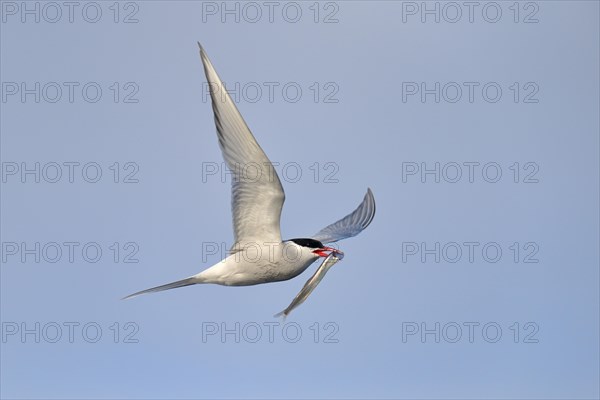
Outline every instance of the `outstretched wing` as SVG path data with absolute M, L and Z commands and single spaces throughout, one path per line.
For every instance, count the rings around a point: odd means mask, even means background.
M 373 194 L 369 187 L 361 204 L 350 214 L 338 221 L 324 228 L 311 238 L 321 241 L 323 243 L 330 243 L 358 235 L 362 231 L 370 224 L 374 217 L 376 208 Z
M 198 43 L 210 92 L 216 127 L 220 146 L 224 159 L 232 173 L 232 209 L 234 232 L 234 243 L 233 251 L 250 242 L 281 242 L 280 225 L 280 218 L 285 196 L 280 180 L 272 164 L 254 137 L 225 88 L 202 46 Z

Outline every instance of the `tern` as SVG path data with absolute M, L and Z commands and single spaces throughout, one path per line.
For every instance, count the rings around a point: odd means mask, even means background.
M 225 259 L 193 276 L 174 282 L 137 292 L 123 298 L 128 299 L 139 295 L 192 285 L 209 283 L 230 286 L 244 286 L 289 280 L 299 275 L 320 257 L 327 257 L 337 250 L 325 245 L 357 235 L 371 223 L 375 214 L 375 200 L 372 192 L 369 188 L 361 204 L 351 213 L 338 221 L 324 228 L 311 237 L 282 240 L 280 230 L 280 218 L 285 196 L 280 180 L 272 164 L 258 143 L 229 95 L 202 46 L 198 42 L 200 54 L 209 88 L 219 144 L 225 161 L 232 173 L 232 211 L 234 234 L 234 244 Z

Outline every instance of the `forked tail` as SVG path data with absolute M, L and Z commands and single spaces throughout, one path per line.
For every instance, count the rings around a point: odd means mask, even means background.
M 162 291 L 177 288 L 196 284 L 201 283 L 196 277 L 190 277 L 185 279 L 159 286 L 134 293 L 121 299 L 123 300 L 138 296 L 143 294 Z

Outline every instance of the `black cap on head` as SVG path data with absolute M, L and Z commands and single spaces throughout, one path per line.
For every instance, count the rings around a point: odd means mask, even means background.
M 295 239 L 290 239 L 290 242 L 291 241 L 301 246 L 302 246 L 313 249 L 319 249 L 324 247 L 323 243 L 317 240 L 312 239 L 308 238 L 297 238 Z

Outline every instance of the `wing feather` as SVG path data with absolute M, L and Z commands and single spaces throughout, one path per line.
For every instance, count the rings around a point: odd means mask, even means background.
M 332 243 L 344 239 L 358 235 L 362 231 L 371 223 L 374 217 L 376 208 L 373 194 L 370 188 L 369 188 L 362 202 L 353 212 L 336 222 L 324 228 L 311 238 L 321 241 L 323 243 Z
M 253 242 L 281 242 L 280 225 L 280 218 L 285 196 L 280 180 L 272 164 L 258 143 L 229 95 L 202 46 L 198 43 L 206 77 L 209 87 L 219 143 L 224 159 L 232 173 L 232 212 L 234 232 L 234 245 L 231 249 L 238 249 L 246 243 Z

